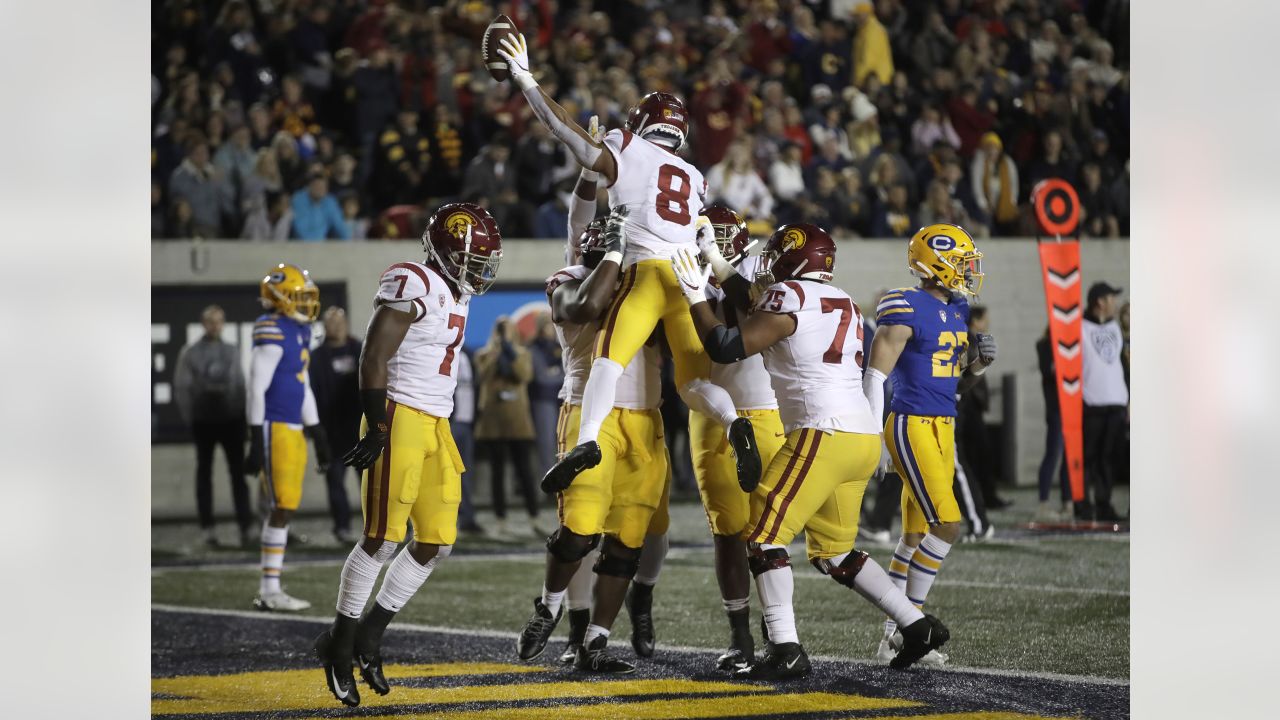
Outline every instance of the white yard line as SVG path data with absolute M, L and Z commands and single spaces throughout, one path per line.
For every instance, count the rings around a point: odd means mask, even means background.
M 1082 676 L 1043 672 L 1031 672 L 986 668 L 952 666 L 944 668 L 934 668 L 929 672 L 946 672 L 1016 678 L 1030 678 L 1080 684 L 1088 684 L 1126 687 L 1130 685 L 1128 680 L 1095 676 Z M 156 604 L 150 606 L 155 611 L 250 619 L 309 623 L 322 625 L 331 623 L 329 618 L 263 612 L 259 611 L 219 609 Z M 388 628 L 399 630 L 461 636 L 514 640 L 520 635 L 515 632 L 478 629 L 465 629 L 417 624 L 394 622 Z M 661 644 L 659 649 L 675 653 L 705 655 L 721 652 L 719 648 L 707 648 Z M 812 660 L 880 667 L 878 663 L 863 659 L 833 656 L 815 655 Z M 564 637 L 558 634 L 554 638 Z

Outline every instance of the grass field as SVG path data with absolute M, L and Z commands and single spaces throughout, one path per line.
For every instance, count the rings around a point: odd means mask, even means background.
M 952 641 L 946 648 L 954 666 L 1020 673 L 1047 673 L 1126 681 L 1129 673 L 1129 547 L 1127 535 L 1035 535 L 1011 529 L 1029 517 L 1035 497 L 1022 490 L 1014 493 L 1017 509 L 992 514 L 999 533 L 993 542 L 960 545 L 952 552 L 929 599 L 929 608 L 952 628 Z M 465 630 L 518 632 L 541 584 L 542 554 L 532 532 L 523 540 L 462 539 L 457 550 L 398 618 L 400 622 Z M 672 549 L 655 596 L 655 619 L 660 644 L 719 650 L 727 639 L 701 508 L 692 503 L 672 506 Z M 257 585 L 256 554 L 252 551 L 207 551 L 190 548 L 197 535 L 189 525 L 163 525 L 154 527 L 152 601 L 161 605 L 236 610 L 248 609 Z M 881 616 L 861 598 L 817 573 L 804 562 L 796 562 L 796 614 L 801 638 L 811 655 L 870 660 L 881 632 Z M 331 617 L 340 566 L 347 549 L 327 540 L 323 519 L 296 522 L 295 529 L 313 534 L 313 542 L 290 547 L 284 580 L 291 594 L 313 601 L 312 616 Z M 629 631 L 624 611 L 614 632 L 622 649 Z M 889 548 L 867 547 L 877 561 L 886 565 Z M 796 547 L 792 557 L 803 558 L 803 547 Z

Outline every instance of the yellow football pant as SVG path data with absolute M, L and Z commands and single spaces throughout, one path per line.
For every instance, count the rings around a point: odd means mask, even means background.
M 879 461 L 881 440 L 878 435 L 860 434 L 802 428 L 788 434 L 785 443 L 769 464 L 758 487 L 751 495 L 751 524 L 744 536 L 745 541 L 763 544 L 788 545 L 801 530 L 805 531 L 808 558 L 832 558 L 853 549 L 859 522 L 862 498 L 869 479 Z
M 461 475 L 465 468 L 452 436 L 448 420 L 388 400 L 387 416 L 390 433 L 389 445 L 375 463 L 362 476 L 361 495 L 365 537 L 400 543 L 405 538 L 407 521 L 412 517 L 415 540 L 428 544 L 453 545 L 456 539 L 458 506 L 461 498 Z M 362 420 L 361 435 L 367 430 L 367 423 Z
M 738 482 L 733 453 L 728 441 L 725 428 L 717 422 L 695 411 L 689 411 L 689 438 L 693 468 L 711 532 L 717 535 L 738 536 L 746 530 L 750 519 L 750 495 L 742 491 Z M 750 418 L 763 467 L 767 468 L 786 440 L 778 409 L 739 411 L 738 416 Z
M 890 413 L 886 421 L 884 433 L 885 443 L 899 474 L 903 479 L 906 490 L 902 495 L 901 506 L 904 533 L 928 533 L 929 526 L 942 523 L 959 522 L 962 518 L 953 490 L 955 465 L 954 418 L 943 416 L 921 416 Z
M 301 427 L 282 422 L 266 422 L 263 427 L 264 439 L 264 449 L 263 468 L 260 475 L 264 495 L 271 503 L 271 508 L 292 511 L 299 507 L 307 456 L 306 440 Z
M 602 460 L 598 465 L 578 475 L 566 490 L 558 494 L 559 524 L 580 535 L 610 534 L 628 548 L 641 548 L 646 535 L 665 533 L 668 523 L 667 509 L 670 475 L 661 416 L 658 410 L 631 410 L 614 408 L 606 418 L 598 441 L 602 452 Z M 559 452 L 563 453 L 572 448 L 577 437 L 581 413 L 581 406 L 563 404 L 558 425 Z
M 674 362 L 676 387 L 682 388 L 693 379 L 709 377 L 710 364 L 669 260 L 661 259 L 638 261 L 625 271 L 620 287 L 596 336 L 593 360 L 604 356 L 625 368 L 651 335 L 661 320 Z

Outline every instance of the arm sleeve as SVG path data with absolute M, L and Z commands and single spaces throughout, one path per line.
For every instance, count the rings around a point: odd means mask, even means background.
M 890 325 L 911 325 L 914 318 L 914 310 L 902 291 L 896 290 L 885 293 L 876 309 L 876 320 L 877 326 Z
M 304 393 L 301 414 L 303 425 L 308 427 L 319 424 L 319 419 L 316 399 L 311 385 L 309 373 L 304 373 Z
M 265 394 L 271 383 L 278 365 L 283 356 L 283 346 L 273 343 L 256 344 L 252 348 L 247 403 L 247 422 L 251 425 L 263 425 L 265 418 Z
M 548 104 L 541 88 L 535 85 L 523 93 L 536 117 L 548 128 L 552 135 L 562 142 L 581 166 L 591 169 L 603 150 L 560 119 Z
M 594 219 L 596 212 L 596 202 L 585 200 L 579 197 L 576 192 L 571 192 L 568 207 L 568 242 L 571 249 L 577 245 L 579 239 L 589 223 Z
M 863 390 L 871 409 L 873 417 L 879 422 L 884 417 L 885 385 L 886 375 L 874 368 L 868 368 L 863 377 Z

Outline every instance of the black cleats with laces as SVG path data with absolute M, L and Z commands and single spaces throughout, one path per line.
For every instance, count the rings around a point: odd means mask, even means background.
M 557 614 L 553 617 L 542 602 L 541 598 L 534 598 L 534 612 L 522 630 L 517 640 L 517 647 L 518 655 L 521 660 L 531 660 L 539 656 L 544 650 L 548 640 L 563 613 L 563 605 Z
M 749 666 L 755 661 L 754 652 L 754 640 L 749 628 L 749 614 L 747 610 L 728 613 L 731 627 L 731 642 L 728 650 L 717 658 L 717 668 L 722 671 L 732 672 L 738 669 Z
M 607 637 L 602 635 L 596 637 L 586 644 L 578 648 L 574 666 L 578 671 L 601 674 L 627 674 L 634 673 L 636 668 L 633 664 L 616 658 L 610 655 L 607 650 Z
M 740 417 L 731 424 L 728 433 L 729 441 L 734 453 L 736 469 L 739 485 L 744 492 L 752 492 L 760 482 L 762 471 L 762 463 L 755 440 L 752 424 L 749 419 Z
M 939 648 L 949 640 L 949 630 L 934 616 L 926 614 L 923 618 L 900 630 L 903 639 L 901 651 L 889 662 L 892 669 L 901 670 L 908 668 L 933 650 Z
M 648 658 L 653 656 L 655 649 L 655 634 L 652 613 L 652 598 L 653 586 L 640 583 L 632 582 L 628 593 L 625 598 L 625 605 L 629 614 L 632 627 L 631 644 L 638 657 Z
M 352 673 L 351 654 L 334 647 L 333 636 L 329 629 L 318 636 L 314 644 L 314 650 L 323 667 L 327 686 L 336 699 L 348 706 L 354 707 L 359 705 L 360 699 L 357 684 Z
M 590 610 L 586 608 L 572 609 L 568 610 L 569 628 L 568 640 L 559 658 L 560 664 L 572 664 L 576 658 L 577 650 L 583 643 L 590 616 Z
M 769 651 L 760 661 L 739 669 L 732 674 L 735 679 L 775 681 L 800 678 L 808 675 L 812 668 L 806 653 L 800 644 L 795 642 L 773 644 Z
M 576 446 L 562 459 L 548 470 L 541 482 L 541 489 L 546 495 L 564 491 L 580 473 L 599 464 L 602 458 L 602 454 L 599 444 L 593 440 Z

